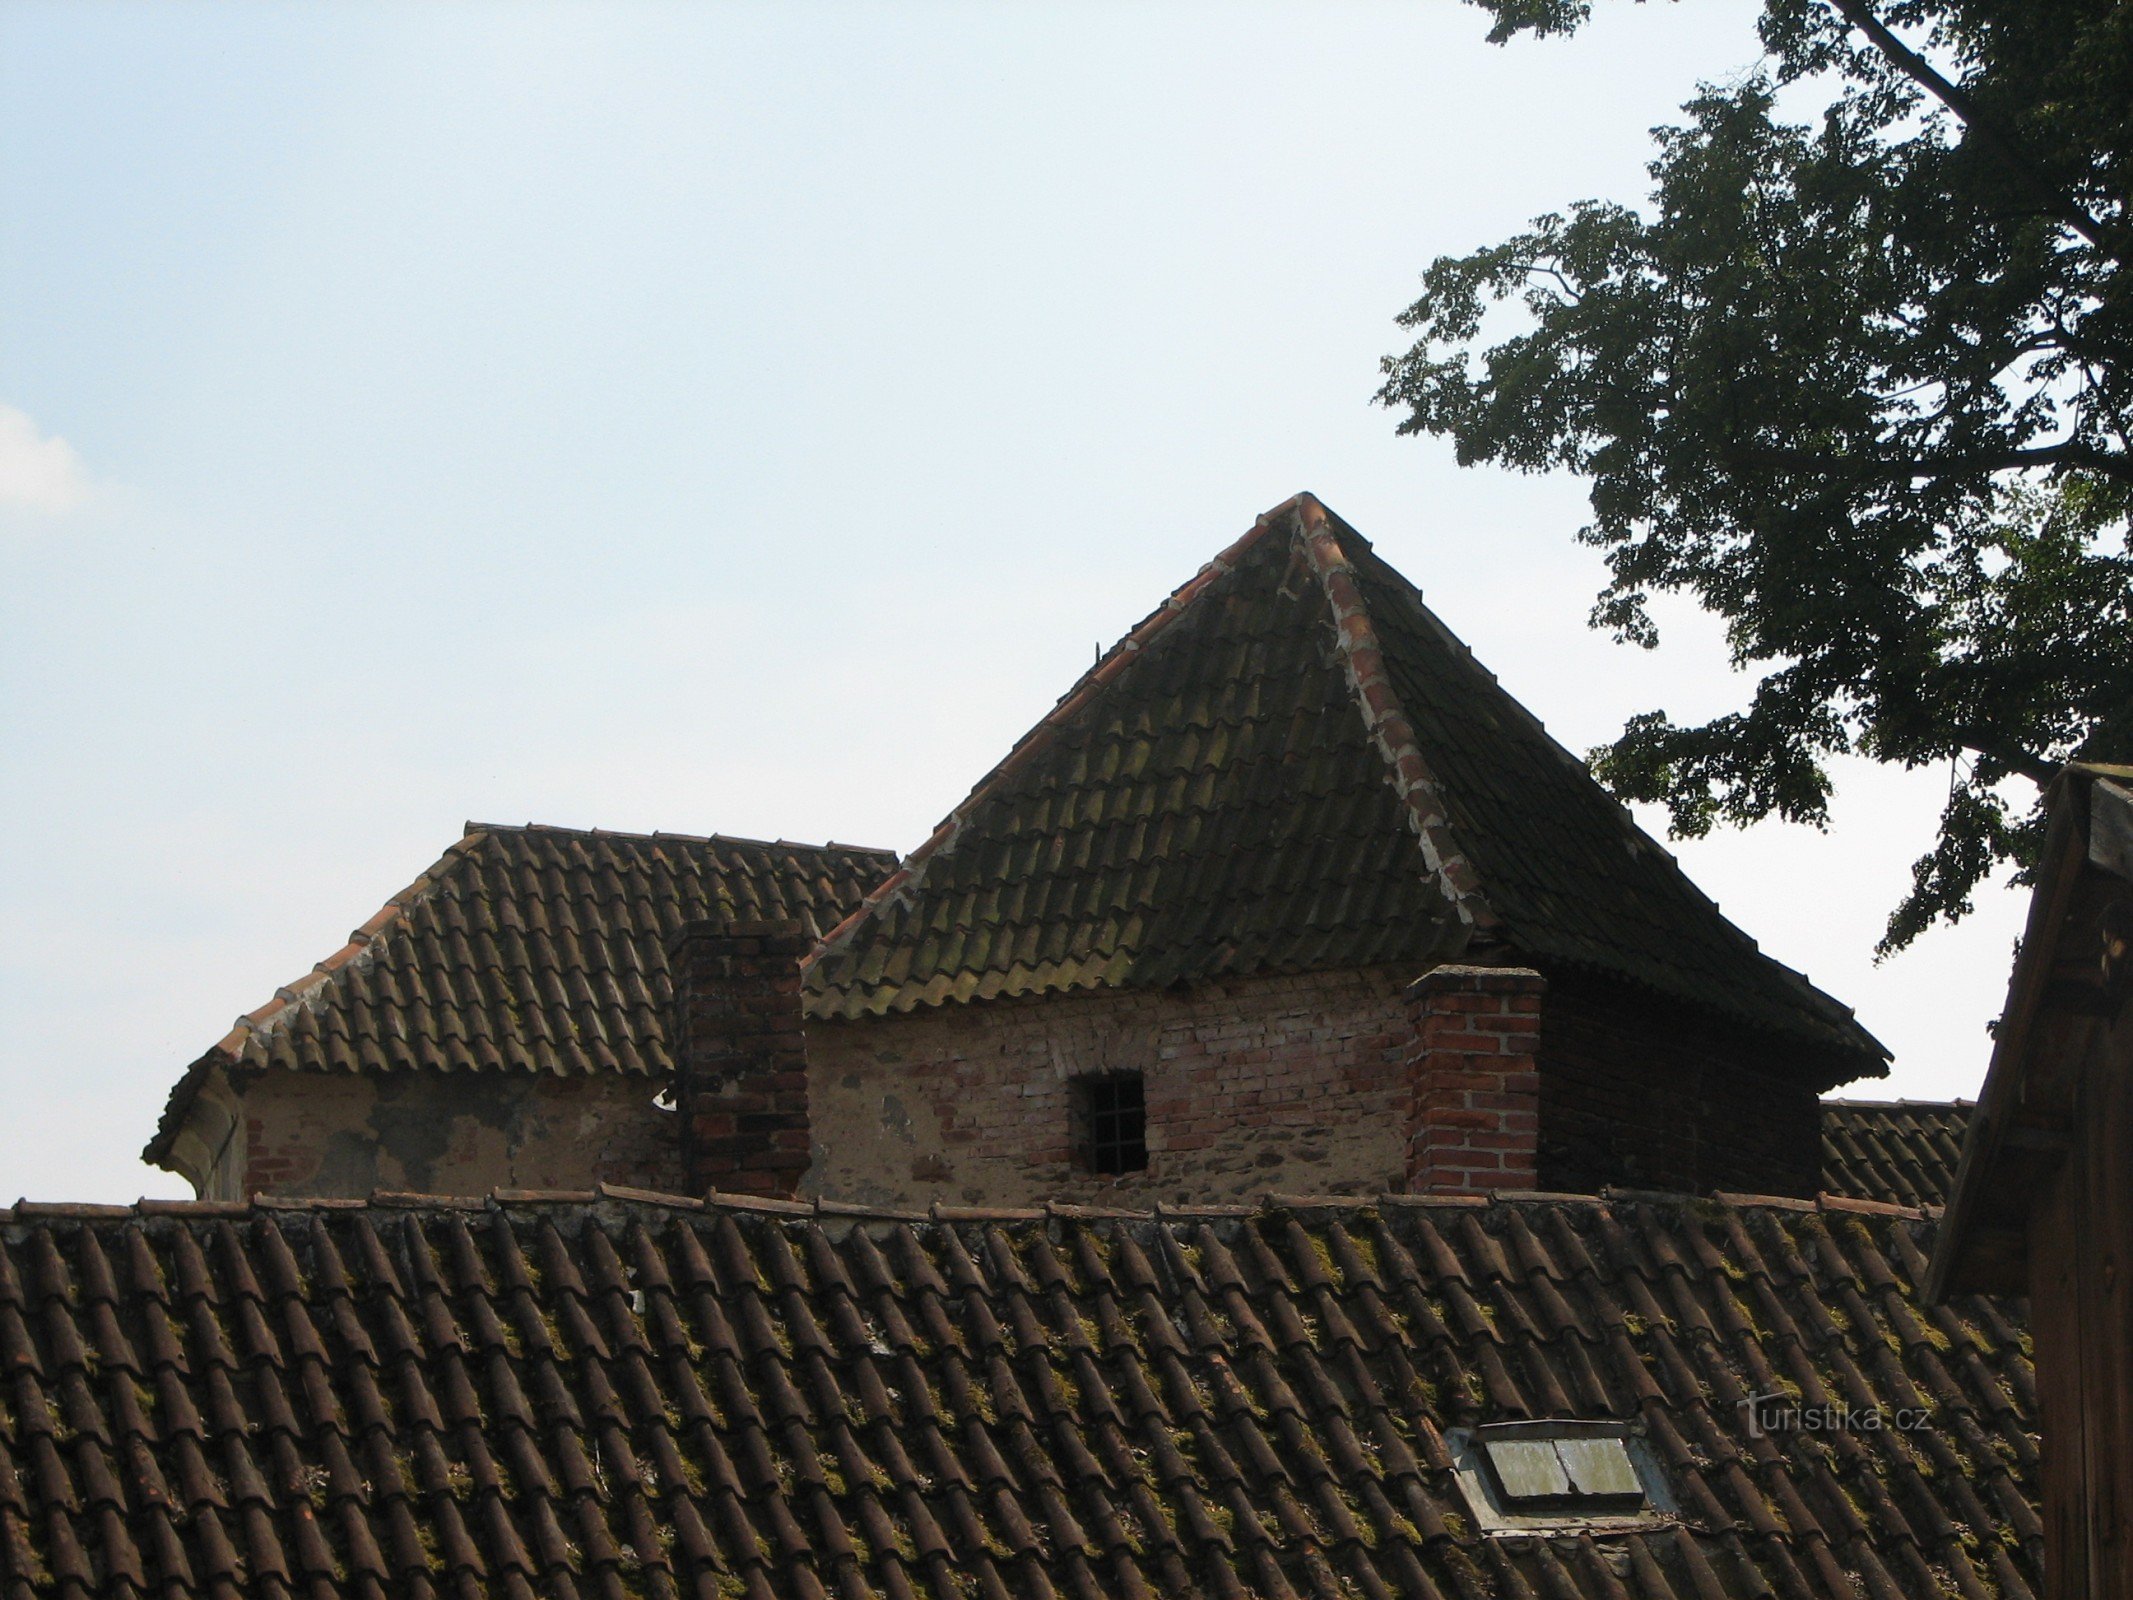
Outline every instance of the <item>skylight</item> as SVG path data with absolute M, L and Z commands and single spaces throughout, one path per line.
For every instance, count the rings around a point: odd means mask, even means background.
M 1473 1430 L 1455 1430 L 1447 1436 L 1460 1487 L 1482 1530 L 1492 1532 L 1521 1532 L 1557 1529 L 1629 1528 L 1672 1519 L 1676 1510 L 1655 1456 L 1632 1424 L 1561 1419 L 1493 1425 Z

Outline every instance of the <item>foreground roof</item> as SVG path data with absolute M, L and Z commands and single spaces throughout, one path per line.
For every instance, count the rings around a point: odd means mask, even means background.
M 204 1073 L 215 1066 L 360 1071 L 431 1069 L 662 1074 L 672 1069 L 664 1029 L 670 994 L 664 946 L 687 921 L 723 914 L 747 918 L 797 918 L 812 937 L 836 923 L 895 865 L 894 852 L 843 845 L 469 824 L 463 838 L 324 960 L 238 1024 L 181 1079 L 145 1159 L 162 1160 Z
M 1833 1194 L 1914 1206 L 1937 1206 L 1945 1203 L 1974 1103 L 1962 1100 L 1942 1102 L 1908 1101 L 1826 1100 L 1822 1102 L 1822 1189 Z
M 625 1596 L 1288 1596 L 1535 1600 L 2025 1600 L 2039 1590 L 2034 1393 L 2021 1330 L 1992 1302 L 1917 1303 L 1931 1220 L 1887 1207 L 1631 1195 L 1317 1202 L 1134 1215 L 1066 1209 L 910 1216 L 766 1202 L 682 1201 L 611 1190 L 588 1195 L 0 1210 L 0 1571 L 10 1595 Z M 1504 1538 L 1481 1534 L 1453 1476 L 1448 1431 L 1503 1419 L 1633 1420 L 1669 1483 L 1678 1513 L 1638 1532 Z M 1930 1407 L 1928 1428 L 1755 1436 L 1739 1401 L 1774 1391 L 1861 1413 Z
M 1256 971 L 1428 962 L 1482 943 L 1507 944 L 1530 959 L 1600 971 L 1826 1048 L 1847 1064 L 1828 1081 L 1879 1071 L 1887 1053 L 1832 999 L 1756 949 L 1566 749 L 1508 695 L 1361 536 L 1306 494 L 1268 514 L 1108 654 L 819 950 L 808 976 L 812 1014 L 848 1017 L 952 1001 L 1113 985 L 1149 986 Z

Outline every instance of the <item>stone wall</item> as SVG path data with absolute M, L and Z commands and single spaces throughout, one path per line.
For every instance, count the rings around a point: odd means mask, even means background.
M 1402 1187 L 1411 1102 L 1401 1069 L 1410 1027 L 1400 992 L 1412 971 L 1390 968 L 1235 980 L 1170 991 L 1107 991 L 927 1008 L 906 1015 L 808 1025 L 808 1053 L 815 1159 L 802 1193 L 879 1204 L 1036 1202 L 1050 1197 L 1085 1203 L 1248 1200 L 1264 1192 L 1379 1192 Z M 1145 1075 L 1149 1164 L 1146 1171 L 1106 1177 L 1076 1168 L 1070 1147 L 1074 1077 L 1123 1071 Z
M 243 1191 L 289 1196 L 348 1197 L 384 1190 L 477 1195 L 496 1188 L 585 1189 L 601 1181 L 671 1191 L 681 1188 L 679 1135 L 674 1114 L 653 1105 L 658 1087 L 637 1076 L 561 1077 L 524 1073 L 437 1072 L 369 1075 L 274 1072 L 243 1084 Z

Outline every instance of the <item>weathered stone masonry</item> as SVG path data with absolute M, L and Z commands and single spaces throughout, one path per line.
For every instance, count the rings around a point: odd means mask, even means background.
M 438 1193 L 484 1193 L 494 1189 L 582 1189 L 598 1182 L 671 1189 L 678 1174 L 676 1117 L 654 1105 L 660 1085 L 640 1075 L 558 1077 L 519 1073 L 462 1072 L 359 1074 L 272 1072 L 250 1082 L 242 1100 L 243 1120 L 202 1192 L 212 1198 L 252 1194 L 350 1197 L 386 1190 Z
M 1379 968 L 1251 978 L 1162 991 L 1114 990 L 940 1007 L 850 1022 L 812 1021 L 807 1029 L 816 1159 L 804 1185 L 810 1193 L 873 1203 L 1002 1202 L 1057 1197 L 1093 1203 L 1115 1198 L 1220 1200 L 1252 1197 L 1267 1190 L 1375 1192 L 1403 1187 L 1407 1019 L 1401 995 L 1410 971 Z M 1148 1104 L 1149 1168 L 1141 1173 L 1104 1177 L 1075 1169 L 1069 1147 L 1070 1081 L 1080 1073 L 1143 1072 Z
M 814 1157 L 802 1191 L 875 1203 L 1078 1201 L 1253 1198 L 1263 1193 L 1542 1190 L 1589 1193 L 1605 1186 L 1812 1195 L 1819 1168 L 1818 1062 L 1810 1053 L 1580 972 L 1445 966 L 1413 982 L 1396 967 L 1256 978 L 1173 991 L 1116 991 L 924 1008 L 911 1014 L 808 1025 Z M 1069 1146 L 1071 1082 L 1078 1074 L 1141 1071 L 1148 1101 L 1148 1170 L 1111 1178 L 1076 1169 Z

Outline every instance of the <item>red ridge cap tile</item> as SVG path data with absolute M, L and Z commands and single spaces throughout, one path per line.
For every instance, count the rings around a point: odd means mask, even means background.
M 1151 1215 L 1153 1220 L 1158 1221 L 1246 1218 L 1254 1214 L 1254 1208 L 1246 1205 L 1196 1204 L 1175 1205 L 1158 1200 L 1154 1204 Z
M 1261 1192 L 1255 1211 L 1280 1210 L 1322 1210 L 1327 1209 L 1354 1210 L 1370 1208 L 1376 1204 L 1376 1197 L 1363 1195 L 1290 1193 L 1270 1190 Z
M 1299 497 L 1297 542 L 1318 581 L 1333 615 L 1336 648 L 1371 737 L 1386 762 L 1393 787 L 1405 807 L 1427 867 L 1461 923 L 1480 932 L 1501 925 L 1453 829 L 1440 784 L 1422 754 L 1414 729 L 1384 666 L 1384 652 L 1352 566 L 1322 504 L 1309 495 Z
M 815 1211 L 824 1217 L 865 1218 L 904 1222 L 925 1222 L 928 1218 L 926 1211 L 875 1206 L 818 1198 L 813 1202 Z
M 1150 1218 L 1151 1212 L 1141 1209 L 1078 1204 L 1053 1200 L 1045 1203 L 1043 1210 L 1047 1216 L 1064 1220 L 1145 1220 Z
M 486 1209 L 487 1201 L 485 1196 L 443 1195 L 411 1191 L 373 1190 L 368 1199 L 371 1206 L 380 1208 L 465 1211 Z
M 649 1204 L 669 1208 L 702 1211 L 706 1202 L 701 1198 L 602 1182 L 596 1186 L 599 1197 L 606 1200 Z
M 810 1202 L 795 1201 L 772 1197 L 727 1192 L 714 1189 L 706 1193 L 703 1203 L 707 1209 L 737 1211 L 792 1216 L 810 1216 L 814 1214 L 814 1205 Z
M 143 1197 L 135 1202 L 130 1211 L 145 1217 L 160 1216 L 175 1216 L 193 1218 L 229 1217 L 238 1218 L 250 1215 L 257 1201 L 198 1199 L 162 1199 Z M 364 1202 L 351 1201 L 344 1204 L 359 1206 Z

